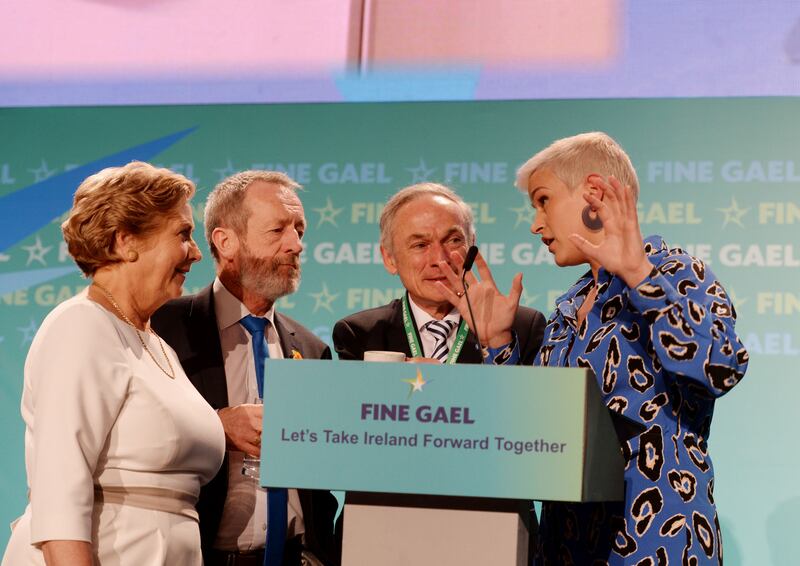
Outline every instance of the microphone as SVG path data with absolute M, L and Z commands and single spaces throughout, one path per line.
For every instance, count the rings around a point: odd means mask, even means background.
M 466 300 L 470 317 L 472 320 L 475 327 L 473 331 L 475 334 L 478 345 L 482 353 L 482 345 L 478 333 L 476 319 L 475 319 L 468 294 L 468 285 L 465 279 L 467 273 L 471 271 L 475 260 L 479 251 L 478 247 L 473 245 L 468 249 L 463 266 L 461 280 L 464 290 L 464 296 Z
M 468 250 L 464 261 L 463 268 L 463 274 L 465 274 L 472 269 L 475 260 L 479 251 L 478 247 L 473 245 Z

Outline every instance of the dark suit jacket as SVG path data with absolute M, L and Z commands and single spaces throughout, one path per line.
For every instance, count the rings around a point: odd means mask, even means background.
M 405 334 L 402 317 L 402 304 L 399 298 L 386 305 L 355 313 L 337 322 L 333 330 L 333 339 L 335 350 L 341 360 L 362 360 L 365 351 L 377 350 L 400 351 L 411 357 L 411 352 Z M 541 313 L 533 309 L 519 306 L 513 327 L 518 337 L 522 365 L 532 365 L 542 341 L 546 320 Z M 456 363 L 482 363 L 482 357 L 474 334 L 470 332 Z
M 188 377 L 202 395 L 215 410 L 228 406 L 227 386 L 211 285 L 196 295 L 187 296 L 168 302 L 153 315 L 151 323 L 156 332 L 175 350 Z M 341 545 L 333 533 L 334 518 L 337 508 L 336 498 L 329 492 L 318 490 L 299 490 L 305 526 L 306 547 L 327 565 L 340 563 Z M 201 541 L 205 558 L 212 546 L 218 530 L 228 487 L 228 461 L 226 457 L 219 472 L 201 491 L 197 506 L 200 521 Z M 275 326 L 284 354 L 296 349 L 306 359 L 331 359 L 330 349 L 311 332 L 289 317 L 275 312 Z M 284 565 L 300 565 L 299 553 L 302 549 L 297 541 L 287 541 Z

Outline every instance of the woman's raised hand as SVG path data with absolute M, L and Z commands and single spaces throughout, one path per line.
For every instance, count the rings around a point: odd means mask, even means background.
M 584 198 L 603 222 L 604 240 L 596 246 L 578 234 L 569 235 L 571 240 L 586 256 L 589 260 L 598 264 L 608 271 L 622 278 L 629 287 L 633 288 L 643 281 L 653 268 L 644 251 L 642 236 L 639 225 L 635 199 L 631 187 L 623 186 L 614 176 L 609 176 L 608 182 L 598 175 L 594 175 L 589 178 L 602 190 L 601 194 L 584 193 Z

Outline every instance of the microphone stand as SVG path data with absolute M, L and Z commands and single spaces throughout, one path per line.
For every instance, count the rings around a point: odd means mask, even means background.
M 468 292 L 469 285 L 467 283 L 465 279 L 467 273 L 471 271 L 473 264 L 478 252 L 478 248 L 475 246 L 471 246 L 468 251 L 463 266 L 461 280 L 464 290 L 464 296 L 467 302 L 468 310 L 471 319 L 472 319 L 474 328 L 473 329 L 479 348 L 483 355 L 483 347 L 478 333 L 476 320 L 474 316 Z

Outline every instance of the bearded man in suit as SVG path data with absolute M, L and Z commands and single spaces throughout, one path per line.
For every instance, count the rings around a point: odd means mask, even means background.
M 336 323 L 333 332 L 333 341 L 340 360 L 362 360 L 365 351 L 380 350 L 404 352 L 408 358 L 433 359 L 443 363 L 479 363 L 483 361 L 482 350 L 463 318 L 443 294 L 440 285 L 451 286 L 441 269 L 440 262 L 446 262 L 458 273 L 468 248 L 476 242 L 472 209 L 452 189 L 436 183 L 421 183 L 401 189 L 386 204 L 380 218 L 380 242 L 384 266 L 388 272 L 399 277 L 406 290 L 405 296 L 386 305 L 352 314 Z M 513 325 L 514 335 L 519 344 L 522 363 L 531 364 L 540 346 L 546 321 L 543 315 L 534 309 L 519 307 Z M 479 268 L 483 261 L 479 256 Z
M 280 553 L 269 562 L 287 565 L 340 563 L 340 541 L 334 534 L 334 516 L 338 505 L 331 492 L 312 490 L 264 490 L 256 480 L 242 474 L 245 455 L 260 456 L 261 415 L 259 375 L 264 357 L 331 359 L 330 349 L 304 326 L 275 310 L 275 300 L 295 292 L 300 282 L 300 256 L 306 223 L 302 204 L 296 193 L 299 185 L 283 173 L 268 171 L 243 171 L 221 181 L 209 195 L 205 210 L 205 233 L 217 268 L 214 282 L 196 295 L 183 297 L 166 304 L 152 317 L 153 328 L 175 349 L 190 380 L 219 415 L 226 434 L 227 454 L 219 474 L 202 490 L 198 503 L 203 554 L 206 566 L 240 566 L 263 564 L 266 538 L 278 541 L 267 544 L 268 560 L 276 547 Z

